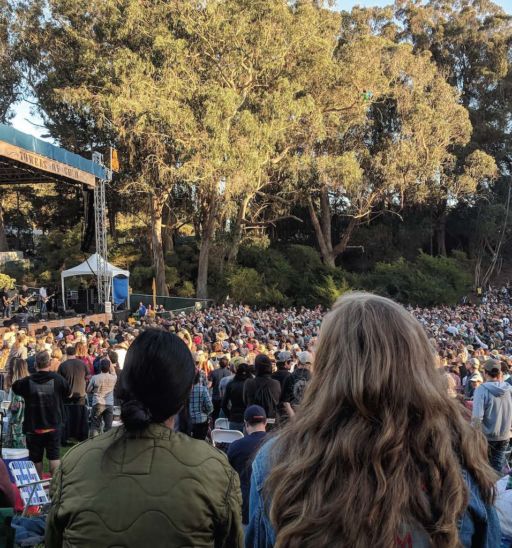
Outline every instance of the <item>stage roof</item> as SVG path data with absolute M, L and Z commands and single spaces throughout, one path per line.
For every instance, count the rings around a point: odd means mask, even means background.
M 0 184 L 32 184 L 54 182 L 58 181 L 72 183 L 79 183 L 94 187 L 96 178 L 106 179 L 106 171 L 104 167 L 92 161 L 81 156 L 24 133 L 10 126 L 0 124 Z

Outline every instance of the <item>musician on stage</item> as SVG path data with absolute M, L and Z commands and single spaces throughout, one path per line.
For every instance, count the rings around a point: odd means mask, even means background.
M 19 305 L 18 312 L 21 313 L 28 313 L 28 304 L 31 298 L 30 292 L 28 287 L 24 284 L 23 283 L 21 290 L 19 294 Z
M 4 287 L 0 289 L 0 304 L 2 308 L 2 312 L 3 318 L 9 318 L 11 315 L 11 303 L 6 287 Z
M 39 304 L 40 306 L 40 312 L 41 314 L 45 314 L 47 312 L 47 308 L 48 296 L 46 288 L 42 285 L 39 290 L 39 294 L 40 300 Z

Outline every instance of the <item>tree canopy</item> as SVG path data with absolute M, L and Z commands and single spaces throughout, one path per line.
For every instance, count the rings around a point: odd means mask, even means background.
M 510 125 L 512 24 L 509 16 L 489 0 L 431 0 L 424 3 L 400 0 L 392 7 L 339 12 L 323 2 L 271 0 L 207 0 L 203 2 L 118 0 L 26 0 L 7 6 L 0 16 L 0 63 L 6 68 L 0 76 L 0 117 L 6 118 L 21 89 L 35 99 L 52 138 L 82 155 L 112 145 L 120 151 L 121 169 L 107 193 L 114 254 L 141 265 L 141 283 L 154 275 L 162 296 L 192 281 L 199 296 L 234 291 L 243 278 L 257 282 L 250 265 L 238 272 L 239 252 L 244 245 L 274 247 L 306 243 L 318 249 L 325 268 L 373 269 L 386 251 L 390 260 L 403 256 L 414 259 L 418 249 L 443 256 L 458 248 L 472 257 L 478 284 L 494 269 L 508 242 L 510 193 L 505 182 L 511 171 Z M 413 249 L 398 238 L 400 230 L 413 230 L 414 222 L 422 223 L 421 234 Z M 372 243 L 388 229 L 395 234 L 377 248 Z M 484 221 L 499 208 L 501 224 Z M 185 249 L 191 263 L 186 269 L 179 256 Z M 330 270 L 321 275 L 336 285 L 336 274 Z M 6 208 L 7 222 L 13 223 L 12 207 Z M 260 271 L 259 285 L 272 281 Z M 33 219 L 33 227 L 43 227 L 41 219 Z M 461 232 L 462 219 L 472 218 Z M 51 216 L 58 230 L 61 221 Z

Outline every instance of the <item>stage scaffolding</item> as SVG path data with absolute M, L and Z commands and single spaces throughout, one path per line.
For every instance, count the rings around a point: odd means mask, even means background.
M 97 276 L 98 299 L 100 306 L 111 301 L 111 280 L 107 274 L 108 255 L 107 236 L 107 218 L 105 188 L 107 183 L 111 180 L 111 171 L 103 164 L 103 155 L 94 152 L 91 160 L 19 131 L 8 125 L 0 124 L 0 185 L 20 185 L 62 182 L 70 184 L 79 184 L 94 190 L 94 204 L 96 251 L 101 258 Z

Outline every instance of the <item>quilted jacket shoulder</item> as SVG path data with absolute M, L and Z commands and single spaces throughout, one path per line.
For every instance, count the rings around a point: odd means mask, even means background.
M 65 456 L 52 484 L 52 506 L 48 520 L 46 546 L 84 547 L 95 546 L 137 547 L 149 544 L 154 548 L 161 546 L 228 547 L 243 546 L 243 536 L 241 525 L 241 499 L 238 476 L 230 466 L 224 454 L 206 443 L 172 431 L 161 425 L 152 425 L 144 432 L 137 435 L 128 434 L 122 427 L 78 445 Z

